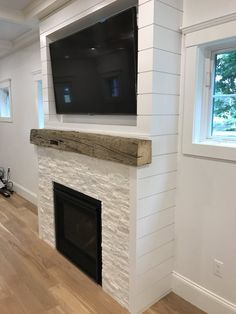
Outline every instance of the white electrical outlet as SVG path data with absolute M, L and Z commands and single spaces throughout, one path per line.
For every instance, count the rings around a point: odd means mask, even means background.
M 221 278 L 223 277 L 223 267 L 224 263 L 223 262 L 216 259 L 214 259 L 214 275 Z

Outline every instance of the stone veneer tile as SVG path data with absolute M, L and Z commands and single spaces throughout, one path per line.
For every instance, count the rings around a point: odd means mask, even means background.
M 102 259 L 103 263 L 102 274 L 102 285 L 104 290 L 110 294 L 127 308 L 129 305 L 129 264 L 130 210 L 130 187 L 129 166 L 101 160 L 70 152 L 59 151 L 49 148 L 38 147 L 39 179 L 39 223 L 40 237 L 55 247 L 53 186 L 52 182 L 54 181 L 79 191 L 92 197 L 98 199 L 102 202 Z

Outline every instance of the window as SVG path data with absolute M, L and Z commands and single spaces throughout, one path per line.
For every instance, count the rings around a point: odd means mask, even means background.
M 10 80 L 5 80 L 0 83 L 0 121 L 6 122 L 10 122 L 12 121 L 11 102 L 10 83 Z
M 184 76 L 182 100 L 183 100 L 183 119 L 182 150 L 183 154 L 236 161 L 236 37 L 235 33 L 236 21 L 225 21 L 225 23 L 214 24 L 210 24 L 205 28 L 187 30 L 184 40 L 185 45 L 184 56 Z
M 213 78 L 212 91 L 211 106 L 212 104 L 210 127 L 210 136 L 215 137 L 227 138 L 232 140 L 236 140 L 236 50 L 232 51 L 223 51 L 217 52 L 213 54 Z
M 39 128 L 44 128 L 44 116 L 43 99 L 43 93 L 42 84 L 42 80 L 38 80 L 37 83 L 37 99 L 38 115 L 38 124 Z

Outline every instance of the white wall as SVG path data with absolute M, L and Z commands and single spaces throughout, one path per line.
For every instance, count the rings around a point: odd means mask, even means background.
M 229 163 L 221 161 L 201 159 L 181 155 L 180 162 L 177 199 L 176 220 L 176 258 L 175 271 L 224 298 L 236 304 L 236 220 L 235 189 L 236 167 L 234 163 Z M 223 278 L 216 277 L 213 273 L 213 259 L 221 260 L 224 264 L 223 269 Z
M 0 80 L 11 78 L 12 99 L 13 117 L 13 123 L 0 123 L 0 166 L 11 168 L 11 174 L 12 180 L 16 183 L 15 187 L 17 191 L 28 198 L 32 201 L 36 202 L 38 170 L 37 169 L 37 159 L 34 146 L 29 143 L 30 129 L 38 127 L 37 120 L 37 108 L 35 98 L 34 78 L 32 72 L 40 69 L 40 51 L 39 42 L 38 42 L 0 60 Z
M 189 156 L 180 153 L 179 157 L 177 191 L 177 203 L 175 219 L 175 237 L 176 241 L 173 286 L 174 291 L 210 314 L 217 314 L 236 313 L 236 218 L 235 189 L 236 167 L 235 163 L 214 159 Z M 186 27 L 193 23 L 228 13 L 232 10 L 236 11 L 236 1 L 198 1 L 186 0 L 184 4 L 184 21 Z M 224 262 L 222 279 L 214 275 L 214 259 Z
M 226 0 L 222 1 L 218 0 L 184 0 L 184 10 L 183 23 L 183 27 L 185 27 L 206 21 L 226 15 L 231 14 L 236 12 L 236 1 L 234 0 Z

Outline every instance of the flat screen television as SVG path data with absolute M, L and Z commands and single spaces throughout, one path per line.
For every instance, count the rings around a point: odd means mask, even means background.
M 50 44 L 50 50 L 53 80 L 57 114 L 87 114 L 110 115 L 135 115 L 137 110 L 136 90 L 137 82 L 137 25 L 136 8 L 134 7 L 103 20 L 85 29 Z

